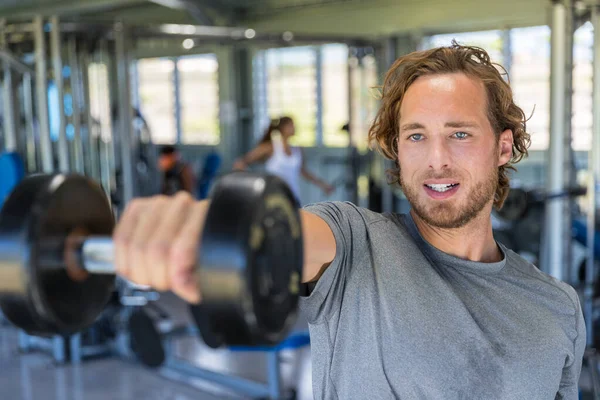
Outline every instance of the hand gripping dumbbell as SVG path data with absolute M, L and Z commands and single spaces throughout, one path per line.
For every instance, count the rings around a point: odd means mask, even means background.
M 114 289 L 115 272 L 111 234 L 114 227 L 114 219 L 108 200 L 99 185 L 83 176 L 58 174 L 54 175 L 33 175 L 24 179 L 8 196 L 0 213 L 0 306 L 7 319 L 32 335 L 70 334 L 79 331 L 92 324 L 103 309 Z M 295 320 L 303 261 L 302 233 L 297 203 L 289 188 L 276 176 L 237 172 L 222 177 L 215 186 L 202 235 L 195 276 L 203 299 L 200 305 L 189 305 L 202 336 L 209 346 L 234 345 L 273 345 L 284 339 Z

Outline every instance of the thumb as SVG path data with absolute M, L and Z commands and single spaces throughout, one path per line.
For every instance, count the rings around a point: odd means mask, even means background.
M 201 300 L 201 295 L 195 275 L 191 270 L 181 270 L 172 277 L 171 290 L 178 296 L 190 304 L 199 304 Z

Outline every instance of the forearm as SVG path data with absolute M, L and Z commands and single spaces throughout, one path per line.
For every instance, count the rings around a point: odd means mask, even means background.
M 260 145 L 248 153 L 237 159 L 234 163 L 233 168 L 237 170 L 245 170 L 251 165 L 257 162 L 264 161 L 272 152 L 272 145 L 269 143 L 265 143 Z
M 320 187 L 324 187 L 328 185 L 322 180 L 317 177 L 307 170 L 303 168 L 301 172 L 304 179 Z

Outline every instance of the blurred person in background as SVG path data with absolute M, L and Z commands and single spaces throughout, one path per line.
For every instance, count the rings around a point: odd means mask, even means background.
M 295 134 L 294 120 L 286 115 L 277 120 L 273 120 L 261 140 L 256 147 L 234 162 L 233 168 L 237 170 L 245 170 L 252 164 L 261 162 L 265 163 L 266 171 L 281 178 L 290 188 L 300 203 L 300 177 L 317 186 L 328 196 L 334 191 L 334 187 L 317 177 L 306 168 L 302 151 L 299 147 L 293 147 L 288 140 Z
M 161 148 L 159 160 L 159 167 L 162 174 L 162 178 L 161 193 L 169 196 L 173 195 L 179 191 L 186 191 L 193 195 L 195 194 L 195 177 L 191 166 L 183 161 L 179 152 L 173 145 L 166 145 Z

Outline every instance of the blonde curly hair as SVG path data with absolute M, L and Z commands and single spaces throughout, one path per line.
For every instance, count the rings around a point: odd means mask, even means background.
M 500 67 L 506 73 L 503 67 L 491 62 L 488 52 L 478 47 L 460 45 L 453 41 L 449 47 L 440 47 L 424 51 L 413 52 L 396 60 L 387 73 L 383 85 L 378 88 L 381 99 L 381 106 L 369 131 L 369 143 L 387 158 L 396 162 L 396 167 L 388 172 L 390 179 L 390 184 L 399 183 L 400 173 L 396 143 L 399 133 L 399 125 L 400 107 L 404 96 L 409 87 L 419 77 L 429 75 L 461 72 L 482 81 L 487 92 L 488 106 L 488 118 L 497 137 L 508 128 L 513 132 L 513 143 L 512 156 L 508 163 L 498 168 L 498 184 L 494 199 L 494 206 L 498 209 L 502 207 L 510 189 L 508 170 L 516 170 L 514 165 L 527 156 L 530 143 L 530 135 L 526 129 L 527 119 L 522 109 L 514 103 L 511 87 L 503 78 L 496 66 Z

